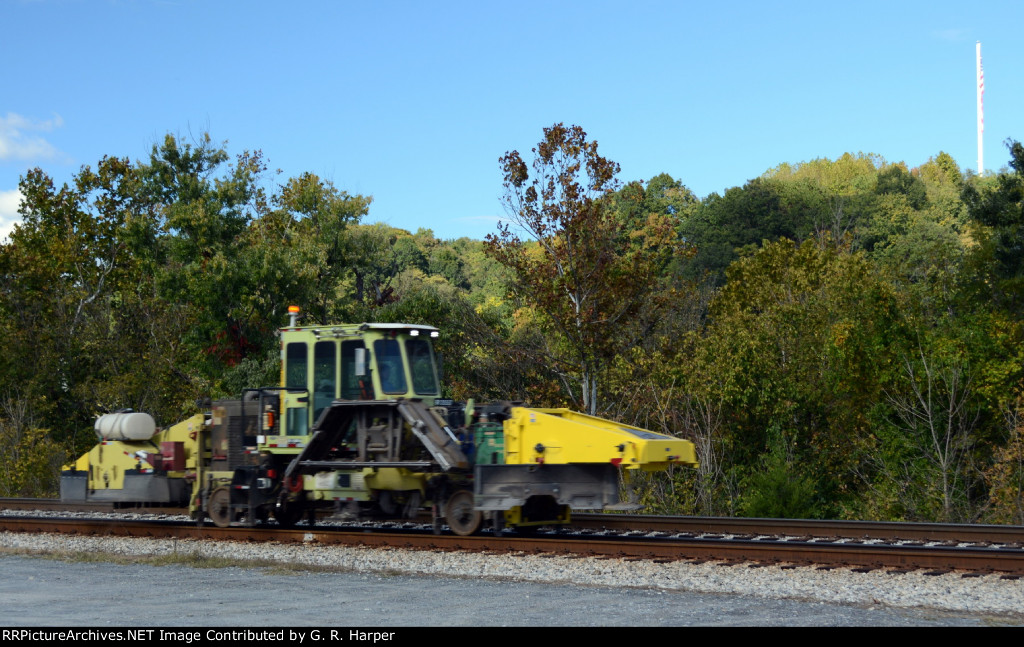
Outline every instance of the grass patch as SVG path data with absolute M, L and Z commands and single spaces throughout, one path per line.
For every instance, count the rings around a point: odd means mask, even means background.
M 153 555 L 126 555 L 102 551 L 37 551 L 26 548 L 14 548 L 0 547 L 0 554 L 40 558 L 66 562 L 83 563 L 108 563 L 120 565 L 148 565 L 158 567 L 179 565 L 194 568 L 229 568 L 258 569 L 269 575 L 275 576 L 288 575 L 299 575 L 312 572 L 354 572 L 351 568 L 288 563 L 263 559 L 246 559 L 203 555 L 197 552 L 177 552 Z
M 79 551 L 37 552 L 30 549 L 20 549 L 0 548 L 0 552 L 6 554 L 30 556 L 67 562 L 86 563 L 110 563 L 122 565 L 136 565 L 141 564 L 155 566 L 181 565 L 197 568 L 224 568 L 229 567 L 252 568 L 281 567 L 279 563 L 268 560 L 251 560 L 202 555 L 196 552 L 180 552 L 152 555 L 125 555 L 102 551 Z

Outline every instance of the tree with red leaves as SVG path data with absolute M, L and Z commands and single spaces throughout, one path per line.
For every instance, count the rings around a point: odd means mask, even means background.
M 488 254 L 515 272 L 511 293 L 543 314 L 562 343 L 562 350 L 549 360 L 560 373 L 568 392 L 591 414 L 597 413 L 598 379 L 606 362 L 625 349 L 627 335 L 641 311 L 655 305 L 658 291 L 652 289 L 669 260 L 685 247 L 677 238 L 671 220 L 664 214 L 649 214 L 642 220 L 624 219 L 608 198 L 622 186 L 616 177 L 621 167 L 598 153 L 598 142 L 589 140 L 581 127 L 559 124 L 544 129 L 544 138 L 533 151 L 532 172 L 517 151 L 507 152 L 500 160 L 505 179 L 502 201 L 513 225 L 534 240 L 534 245 L 523 240 L 506 221 L 499 224 L 498 233 L 487 236 L 486 245 Z M 643 194 L 642 186 L 637 183 L 630 186 Z

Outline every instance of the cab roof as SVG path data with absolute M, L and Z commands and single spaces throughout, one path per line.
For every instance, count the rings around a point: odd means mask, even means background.
M 417 324 L 395 323 L 362 323 L 360 324 L 345 324 L 319 325 L 295 327 L 285 327 L 280 329 L 281 332 L 312 332 L 320 335 L 343 336 L 355 335 L 359 332 L 368 330 L 383 331 L 394 331 L 398 332 L 415 330 L 427 334 L 440 332 L 438 328 L 432 326 Z

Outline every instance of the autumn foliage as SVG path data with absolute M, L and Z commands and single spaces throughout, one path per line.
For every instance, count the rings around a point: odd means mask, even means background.
M 148 411 L 165 425 L 201 409 L 205 400 L 278 380 L 277 328 L 285 323 L 287 305 L 300 305 L 306 322 L 410 321 L 438 326 L 445 397 L 523 401 L 532 406 L 566 406 L 694 440 L 701 466 L 654 476 L 632 475 L 623 485 L 652 512 L 704 514 L 1024 523 L 1023 345 L 1024 148 L 1010 141 L 1010 171 L 980 177 L 964 172 L 943 152 L 915 167 L 861 154 L 777 166 L 738 186 L 700 198 L 668 174 L 628 182 L 582 128 L 556 123 L 526 156 L 511 150 L 498 159 L 506 219 L 487 240 L 438 240 L 428 228 L 412 232 L 363 221 L 371 214 L 371 197 L 350 194 L 312 173 L 272 182 L 259 151 L 231 155 L 207 136 L 189 140 L 168 135 L 142 161 L 106 157 L 61 187 L 38 168 L 21 178 L 21 222 L 0 250 L 0 493 L 27 496 L 55 494 L 59 465 L 94 442 L 93 419 L 122 407 Z

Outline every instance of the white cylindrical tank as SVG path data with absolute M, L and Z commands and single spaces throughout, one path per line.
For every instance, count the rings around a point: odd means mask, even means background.
M 101 438 L 105 440 L 130 441 L 142 441 L 151 439 L 156 431 L 155 421 L 149 414 L 140 412 L 132 413 L 115 413 L 103 415 L 96 420 L 95 427 Z

